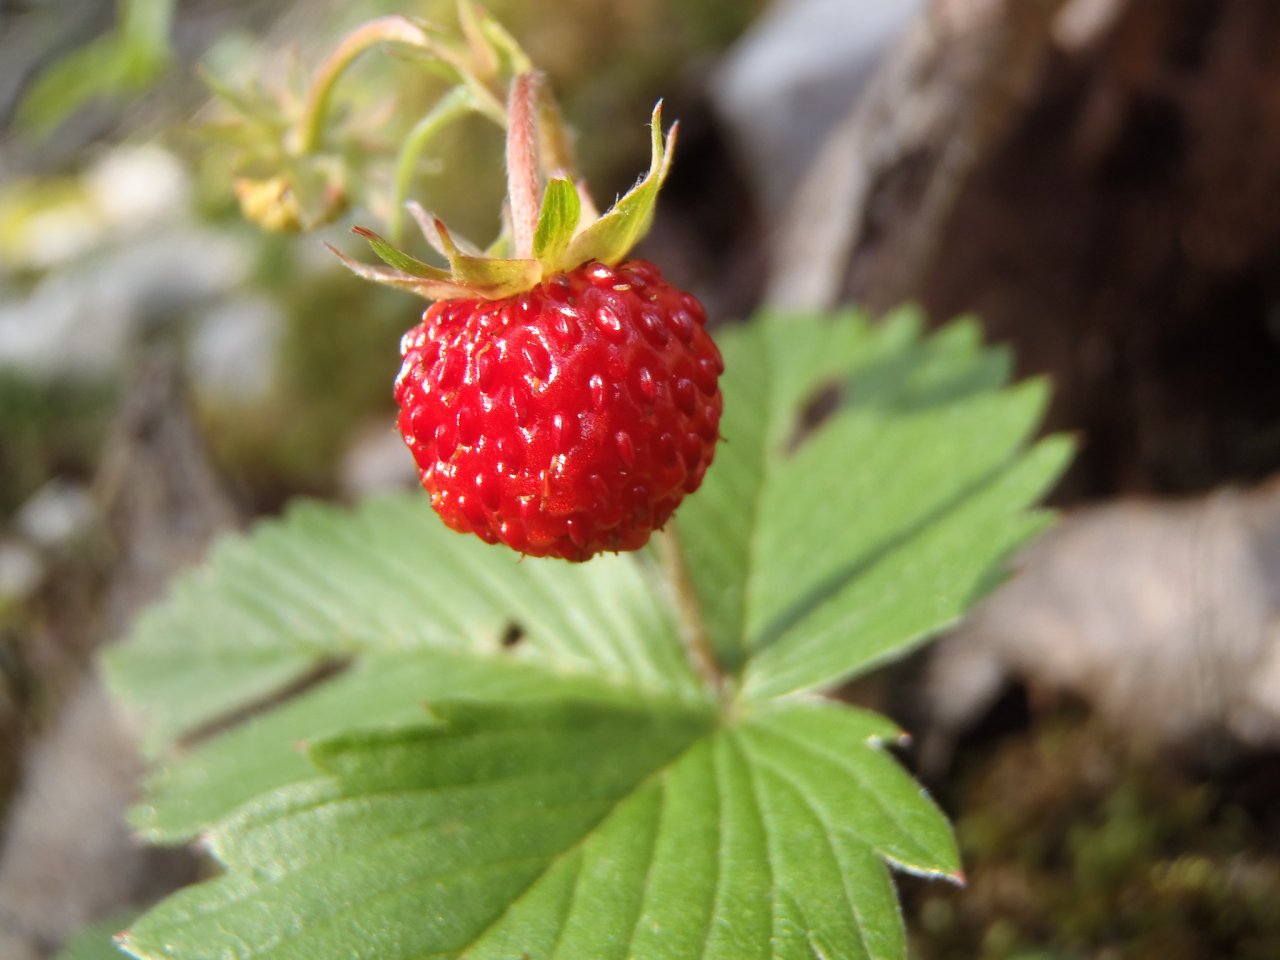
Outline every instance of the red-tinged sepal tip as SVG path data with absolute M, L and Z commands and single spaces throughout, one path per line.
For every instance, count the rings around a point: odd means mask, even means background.
M 436 220 L 436 239 L 449 253 L 450 268 L 446 270 L 426 263 L 399 249 L 371 229 L 353 226 L 353 232 L 366 239 L 376 256 L 386 264 L 385 268 L 364 264 L 330 247 L 348 269 L 364 279 L 412 292 L 431 300 L 473 297 L 488 299 L 501 299 L 532 288 L 540 279 L 538 262 L 531 260 L 505 259 L 463 254 Z

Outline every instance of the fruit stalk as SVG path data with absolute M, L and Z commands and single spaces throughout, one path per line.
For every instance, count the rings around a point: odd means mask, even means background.
M 701 604 L 696 594 L 680 541 L 676 522 L 672 521 L 656 535 L 658 551 L 667 581 L 674 592 L 681 630 L 681 637 L 687 658 L 704 685 L 716 695 L 723 695 L 726 678 L 717 660 L 703 616 Z
M 508 175 L 508 193 L 516 257 L 526 259 L 533 257 L 534 239 L 540 212 L 538 134 L 535 112 L 539 89 L 544 81 L 541 74 L 535 71 L 519 74 L 512 85 L 508 110 L 508 134 L 506 142 L 506 160 Z
M 474 96 L 468 87 L 458 86 L 449 90 L 415 126 L 409 133 L 398 157 L 394 178 L 395 200 L 392 213 L 391 232 L 398 241 L 402 239 L 405 204 L 418 158 L 429 143 L 440 131 L 475 108 Z

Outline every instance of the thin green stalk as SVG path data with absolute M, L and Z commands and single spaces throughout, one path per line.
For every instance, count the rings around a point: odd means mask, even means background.
M 397 160 L 394 181 L 394 200 L 391 224 L 392 235 L 398 243 L 401 239 L 404 219 L 404 206 L 417 163 L 426 147 L 441 130 L 470 111 L 477 108 L 469 87 L 457 86 L 444 95 L 425 116 L 421 118 L 407 136 Z
M 703 618 L 701 606 L 691 579 L 674 521 L 670 521 L 657 535 L 658 552 L 670 587 L 674 594 L 686 656 L 697 674 L 709 690 L 720 696 L 724 693 L 725 677 L 719 665 Z
M 424 30 L 406 18 L 399 16 L 389 16 L 370 21 L 345 38 L 320 67 L 310 90 L 303 114 L 295 131 L 295 152 L 304 155 L 315 151 L 321 140 L 324 122 L 335 84 L 352 62 L 367 50 L 384 43 L 399 43 L 432 53 L 433 45 Z

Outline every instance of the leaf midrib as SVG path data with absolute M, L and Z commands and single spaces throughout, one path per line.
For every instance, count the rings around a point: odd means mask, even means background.
M 714 727 L 700 733 L 670 758 L 641 779 L 628 791 L 620 795 L 604 812 L 601 817 L 583 831 L 582 835 L 568 847 L 548 860 L 547 866 L 501 908 L 491 921 L 468 942 L 459 949 L 459 956 L 465 955 L 465 951 L 475 949 L 497 926 L 524 897 L 556 867 L 567 858 L 577 853 L 596 833 L 600 826 L 613 816 L 624 803 L 641 792 L 684 760 L 692 750 L 711 739 L 716 733 L 718 728 Z
M 697 734 L 667 760 L 639 780 L 628 790 L 618 795 L 606 808 L 597 819 L 589 824 L 574 842 L 545 861 L 545 867 L 541 870 L 503 906 L 489 922 L 466 943 L 454 950 L 443 953 L 422 954 L 417 960 L 440 956 L 464 956 L 466 951 L 476 948 L 540 881 L 544 879 L 558 866 L 576 853 L 595 836 L 601 825 L 617 812 L 620 807 L 684 760 L 690 752 L 716 735 L 718 726 Z M 203 919 L 208 914 L 200 913 L 181 921 L 168 920 L 169 925 L 185 926 Z M 314 810 L 334 801 L 348 798 L 327 798 L 305 805 L 302 810 Z M 264 826 L 283 817 L 291 816 L 295 811 L 287 810 L 262 822 Z M 318 920 L 317 926 L 324 926 L 343 911 Z M 378 845 L 398 838 L 401 834 L 377 839 Z M 398 887 L 375 895 L 373 899 L 404 889 Z M 371 898 L 365 898 L 343 910 L 368 903 Z M 375 792 L 393 794 L 406 791 L 388 790 Z M 423 877 L 424 881 L 439 878 Z M 283 942 L 285 938 L 280 938 L 275 944 Z M 509 862 L 521 862 L 518 858 Z

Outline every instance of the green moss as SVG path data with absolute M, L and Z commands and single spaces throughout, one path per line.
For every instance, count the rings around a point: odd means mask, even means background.
M 10 369 L 0 371 L 0 514 L 7 516 L 48 479 L 59 474 L 87 477 L 92 474 L 112 408 L 116 385 L 109 383 L 47 383 Z
M 1199 781 L 1167 763 L 1142 758 L 1076 717 L 1060 716 L 1000 744 L 957 776 L 952 801 L 970 886 L 957 892 L 923 888 L 912 909 L 913 955 L 919 960 L 1027 960 L 1031 957 L 1190 960 L 1213 957 L 1253 958 L 1280 957 L 1280 863 L 1255 813 L 1243 807 L 1220 781 Z
M 394 423 L 393 382 L 399 366 L 399 337 L 417 321 L 422 305 L 405 294 L 357 282 L 340 269 L 295 277 L 291 260 L 285 255 L 277 266 L 285 278 L 274 291 L 286 309 L 287 322 L 276 381 L 270 396 L 249 410 L 208 406 L 200 412 L 218 461 L 229 474 L 242 497 L 255 509 L 274 509 L 293 494 L 333 495 L 341 456 L 355 428 L 376 418 L 384 419 L 389 430 Z M 276 240 L 268 244 L 268 257 L 277 262 Z M 284 243 L 315 242 L 312 237 Z

